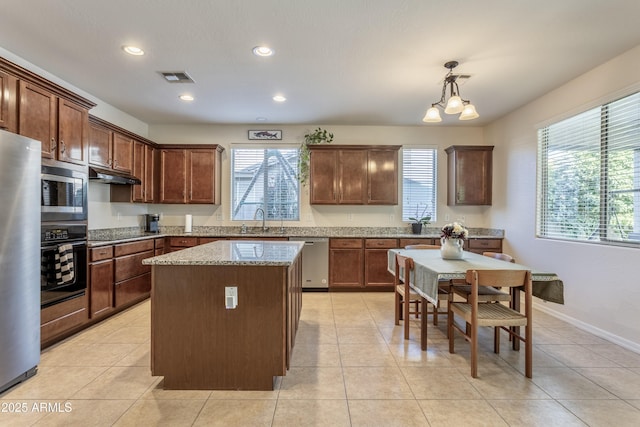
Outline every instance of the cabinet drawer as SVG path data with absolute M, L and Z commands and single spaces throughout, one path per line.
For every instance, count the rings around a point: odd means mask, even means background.
M 398 247 L 398 243 L 397 239 L 365 239 L 365 247 L 367 248 L 390 249 Z
M 115 259 L 115 282 L 119 282 L 151 271 L 151 265 L 142 265 L 142 260 L 154 256 L 154 250 L 140 253 L 121 257 Z
M 101 246 L 103 247 L 90 248 L 89 250 L 90 258 L 90 262 L 94 262 L 111 258 L 113 257 L 113 246 Z
M 198 238 L 196 237 L 170 237 L 169 240 L 169 246 L 174 247 L 189 247 L 196 246 L 198 243 Z
M 502 245 L 501 239 L 470 239 L 468 243 L 470 249 L 501 249 Z
M 399 248 L 403 248 L 409 245 L 424 244 L 431 245 L 435 245 L 433 244 L 439 245 L 441 240 L 437 239 L 427 238 L 406 238 L 404 239 L 400 239 L 399 242 Z
M 214 237 L 200 237 L 199 240 L 199 244 L 204 244 L 213 242 L 221 240 L 224 240 L 224 238 Z M 234 239 L 235 241 L 235 238 Z
M 155 239 L 155 249 L 157 249 L 164 248 L 165 244 L 165 239 L 163 238 L 159 238 Z
M 134 242 L 115 245 L 115 255 L 116 257 L 152 250 L 154 249 L 154 242 L 151 238 L 147 240 L 139 241 Z
M 115 306 L 120 307 L 133 301 L 141 299 L 147 296 L 151 289 L 151 274 L 149 273 L 115 284 Z
M 330 239 L 330 248 L 355 248 L 355 249 L 363 247 L 363 239 Z

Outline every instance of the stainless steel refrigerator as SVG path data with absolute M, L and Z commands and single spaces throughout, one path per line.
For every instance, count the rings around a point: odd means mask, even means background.
M 41 142 L 0 130 L 0 393 L 17 383 L 35 374 L 40 358 L 40 197 Z

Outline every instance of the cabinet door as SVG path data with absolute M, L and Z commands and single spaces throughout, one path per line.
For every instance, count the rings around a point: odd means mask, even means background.
M 215 155 L 215 150 L 199 150 L 195 149 L 187 151 L 188 160 L 187 183 L 188 192 L 187 197 L 187 202 L 192 203 L 213 204 L 215 201 L 214 187 Z
M 144 187 L 146 178 L 145 167 L 146 162 L 145 160 L 146 146 L 142 142 L 134 141 L 133 146 L 133 162 L 132 175 L 141 180 L 141 184 L 132 186 L 132 202 L 145 202 L 144 193 Z
M 160 188 L 159 203 L 186 203 L 186 150 L 166 149 L 160 152 Z
M 367 150 L 340 150 L 338 158 L 339 196 L 339 204 L 365 204 L 367 200 Z
M 398 204 L 398 150 L 379 150 L 373 149 L 368 151 L 368 204 L 387 205 L 394 205 Z
M 112 151 L 113 137 L 113 132 L 110 130 L 98 125 L 91 124 L 89 130 L 89 147 L 88 162 L 93 165 L 106 168 L 111 168 L 113 155 Z
M 10 77 L 7 73 L 0 71 L 0 128 L 5 129 L 9 127 L 9 100 L 11 96 L 10 89 Z
M 130 138 L 114 132 L 113 139 L 113 159 L 112 168 L 123 172 L 132 173 L 133 163 L 133 140 Z
M 448 205 L 491 205 L 492 201 L 492 146 L 453 146 L 446 149 L 448 156 L 448 194 L 447 201 Z
M 388 270 L 388 249 L 365 249 L 365 287 L 392 287 L 394 283 L 394 277 Z
M 330 286 L 335 287 L 362 287 L 364 284 L 363 266 L 364 260 L 363 253 L 363 249 L 330 249 L 329 254 L 330 274 Z
M 143 182 L 143 191 L 144 201 L 152 204 L 155 200 L 155 194 L 156 176 L 155 155 L 156 151 L 153 147 L 149 145 L 145 145 L 145 176 Z
M 114 287 L 113 258 L 108 260 L 95 263 L 89 265 L 89 278 L 90 300 L 90 317 L 93 318 L 105 313 L 111 311 L 114 306 Z
M 58 159 L 62 161 L 83 165 L 87 165 L 88 131 L 88 110 L 72 102 L 63 99 L 59 99 L 58 104 L 58 137 L 59 141 L 58 150 Z
M 312 151 L 310 158 L 310 173 L 309 177 L 310 193 L 310 204 L 336 204 L 338 200 L 337 195 L 337 150 L 331 150 L 329 151 Z
M 56 133 L 56 121 L 57 117 L 56 106 L 56 97 L 51 93 L 35 85 L 20 80 L 19 123 L 19 134 L 42 142 L 42 158 L 56 159 L 57 144 Z

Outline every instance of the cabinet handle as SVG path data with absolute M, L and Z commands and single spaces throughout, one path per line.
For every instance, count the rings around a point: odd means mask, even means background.
M 61 149 L 61 153 L 64 154 L 66 150 L 65 144 L 63 140 L 60 141 Z
M 116 158 L 114 161 L 113 159 L 113 167 L 117 167 L 118 166 L 118 162 Z
M 108 164 L 110 167 L 112 164 L 112 159 L 108 159 L 107 165 Z
M 51 138 L 51 141 L 50 148 L 53 152 L 54 151 L 57 149 L 57 145 L 55 141 L 55 138 Z

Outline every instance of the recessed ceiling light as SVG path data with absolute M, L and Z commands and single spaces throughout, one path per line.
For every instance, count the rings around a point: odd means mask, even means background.
M 258 121 L 262 122 L 267 121 L 267 118 L 265 117 L 258 117 L 257 116 L 256 121 Z
M 252 51 L 253 51 L 254 55 L 264 57 L 272 56 L 275 52 L 270 48 L 266 46 L 257 46 L 255 47 L 254 47 Z
M 140 48 L 135 46 L 127 45 L 126 45 L 121 48 L 125 51 L 125 52 L 131 55 L 138 56 L 143 56 L 145 52 Z
M 281 95 L 277 95 L 272 98 L 272 99 L 277 102 L 282 102 L 286 101 L 286 97 L 285 97 Z
M 194 99 L 195 98 L 191 95 L 187 94 L 183 94 L 179 96 L 179 100 L 180 99 L 184 101 L 193 101 Z

